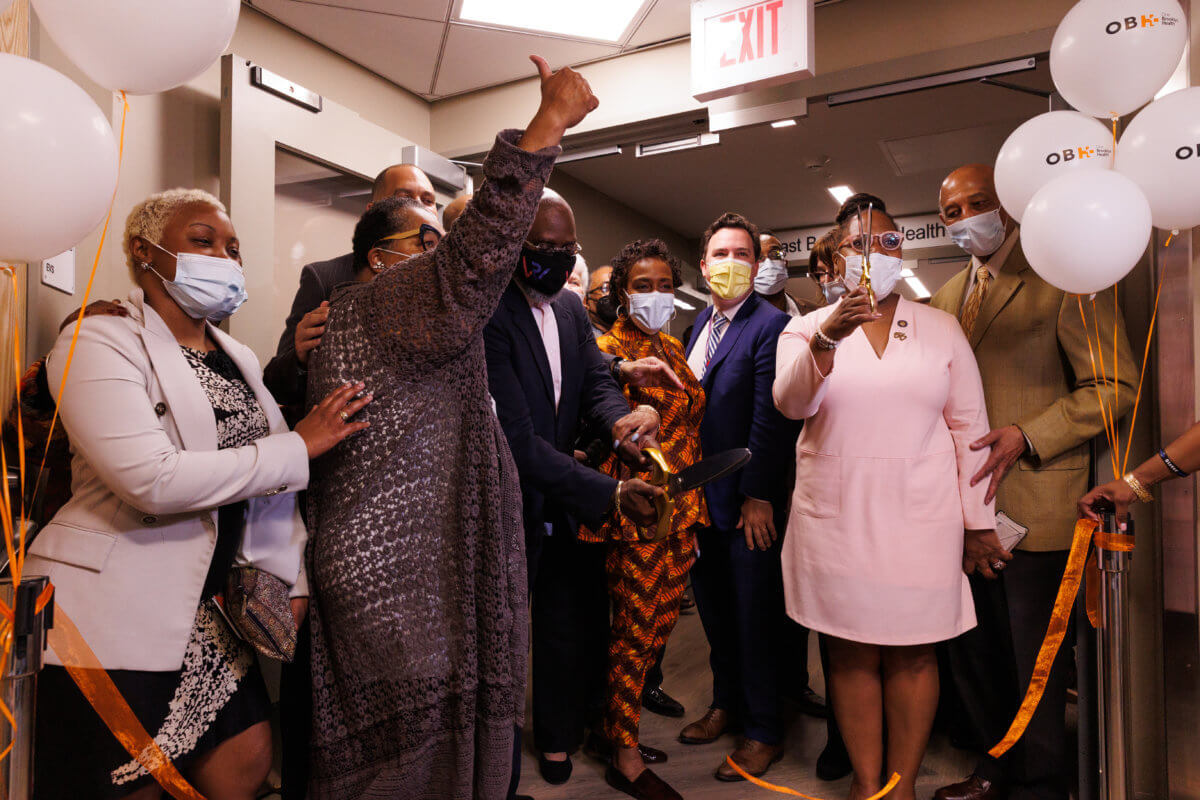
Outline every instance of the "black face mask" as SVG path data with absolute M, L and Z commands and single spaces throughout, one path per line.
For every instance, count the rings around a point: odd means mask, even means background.
M 576 256 L 573 248 L 563 248 L 551 250 L 538 250 L 523 246 L 517 270 L 517 274 L 526 286 L 546 296 L 553 296 L 562 289 L 575 266 Z
M 594 308 L 595 316 L 605 324 L 610 327 L 617 321 L 618 315 L 618 303 L 613 293 L 610 291 L 595 301 Z

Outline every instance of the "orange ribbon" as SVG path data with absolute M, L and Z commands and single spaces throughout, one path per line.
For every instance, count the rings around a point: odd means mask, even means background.
M 770 783 L 752 776 L 741 768 L 731 757 L 727 756 L 726 761 L 734 771 L 747 781 L 757 786 L 774 792 L 802 798 L 806 800 L 821 800 L 810 795 L 804 794 L 790 788 Z M 899 773 L 893 773 L 888 782 L 880 791 L 870 796 L 867 800 L 878 800 L 884 797 L 896 787 L 901 779 Z
M 50 645 L 82 693 L 127 752 L 148 770 L 159 784 L 177 800 L 204 800 L 203 796 L 188 783 L 147 732 L 75 625 L 59 605 L 55 612 L 55 624 L 48 637 Z

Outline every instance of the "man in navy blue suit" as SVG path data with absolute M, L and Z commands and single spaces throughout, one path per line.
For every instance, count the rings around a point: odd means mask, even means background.
M 708 485 L 705 491 L 712 527 L 699 532 L 699 558 L 691 573 L 695 598 L 710 647 L 713 678 L 713 703 L 704 717 L 683 729 L 679 738 L 685 744 L 706 744 L 738 726 L 744 733 L 731 757 L 744 770 L 757 778 L 782 756 L 783 729 L 778 643 L 786 626 L 780 562 L 780 539 L 785 527 L 788 464 L 800 428 L 777 412 L 772 399 L 777 340 L 790 318 L 754 293 L 753 283 L 761 256 L 757 227 L 739 215 L 726 213 L 707 228 L 702 240 L 701 267 L 713 296 L 713 304 L 698 316 L 687 350 L 689 365 L 706 390 L 707 408 L 700 431 L 703 453 L 710 455 L 734 448 L 750 448 L 753 457 L 741 472 Z M 723 761 L 715 773 L 719 780 L 734 781 L 743 779 Z

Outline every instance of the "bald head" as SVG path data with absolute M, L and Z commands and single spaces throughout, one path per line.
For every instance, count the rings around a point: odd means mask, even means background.
M 939 193 L 939 209 L 942 220 L 948 225 L 961 220 L 1001 208 L 995 185 L 993 166 L 983 164 L 971 164 L 960 167 L 949 174 L 942 183 Z M 1001 209 L 1002 214 L 1007 224 L 1008 218 Z
M 473 196 L 470 194 L 465 194 L 459 196 L 446 205 L 443 211 L 443 221 L 444 227 L 448 230 L 460 216 Z
M 375 179 L 372 192 L 372 203 L 377 202 L 386 197 L 402 195 L 409 197 L 432 209 L 436 209 L 436 197 L 432 183 L 424 172 L 414 165 L 400 164 L 385 168 Z
M 562 196 L 547 187 L 543 192 L 535 218 L 527 238 L 534 245 L 546 247 L 560 247 L 572 245 L 577 242 L 576 222 L 571 207 Z

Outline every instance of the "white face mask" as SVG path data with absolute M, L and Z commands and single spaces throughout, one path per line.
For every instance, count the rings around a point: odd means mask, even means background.
M 1001 217 L 999 208 L 989 212 L 962 219 L 947 226 L 947 231 L 956 245 L 974 256 L 981 258 L 992 254 L 1002 245 L 1006 237 L 1005 224 Z
M 247 298 L 243 268 L 232 259 L 189 253 L 174 254 L 159 245 L 153 245 L 176 258 L 175 279 L 169 282 L 151 266 L 148 267 L 161 279 L 168 295 L 192 318 L 219 321 L 231 316 Z
M 639 328 L 649 334 L 657 333 L 663 329 L 675 314 L 674 297 L 673 292 L 645 292 L 628 294 L 628 308 L 630 317 Z
M 900 278 L 903 267 L 902 258 L 872 252 L 870 259 L 871 275 L 871 285 L 877 300 L 881 301 L 892 293 Z M 850 290 L 858 286 L 863 271 L 862 266 L 863 255 L 858 254 L 845 256 L 845 270 L 844 285 Z
M 773 295 L 783 290 L 788 278 L 786 261 L 781 259 L 765 259 L 759 263 L 759 269 L 754 281 L 754 290 L 761 295 Z

